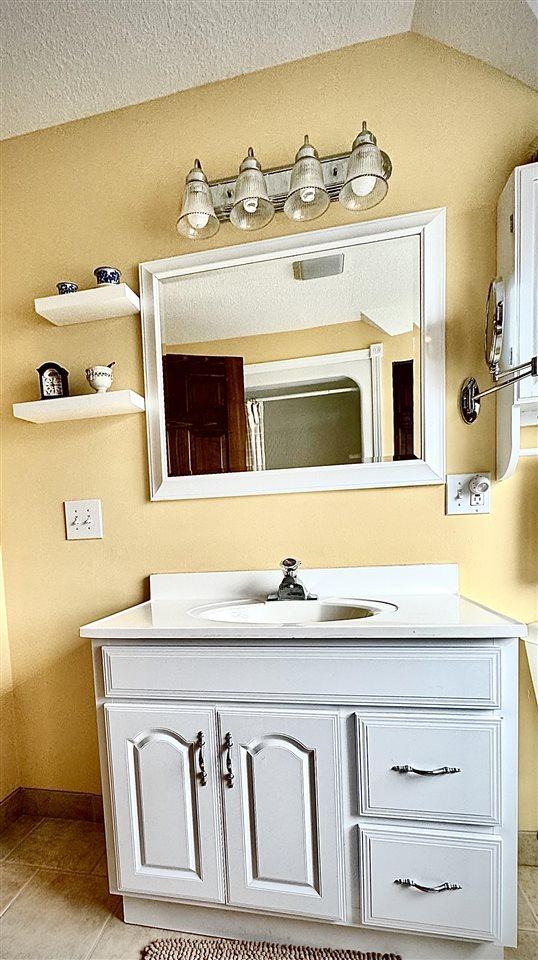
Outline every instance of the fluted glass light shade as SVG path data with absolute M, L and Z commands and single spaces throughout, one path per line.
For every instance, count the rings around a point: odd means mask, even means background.
M 265 181 L 260 164 L 254 155 L 253 149 L 249 148 L 247 157 L 241 163 L 235 186 L 233 206 L 230 213 L 230 222 L 236 227 L 242 230 L 256 230 L 265 226 L 273 219 L 275 208 L 269 199 Z
M 297 221 L 313 220 L 322 215 L 328 209 L 330 198 L 324 184 L 321 164 L 316 150 L 309 142 L 309 137 L 305 136 L 304 143 L 296 154 L 294 166 L 292 170 L 289 193 L 284 205 L 284 212 L 291 219 Z
M 219 222 L 215 214 L 211 193 L 206 177 L 201 167 L 200 161 L 196 159 L 193 167 L 187 176 L 183 202 L 179 218 L 177 222 L 177 229 L 179 233 L 191 239 L 204 239 L 212 236 L 219 230 Z
M 388 189 L 388 181 L 392 168 L 389 157 L 378 148 L 375 136 L 367 129 L 366 121 L 363 121 L 362 129 L 353 144 L 352 151 L 348 160 L 345 181 L 339 195 L 339 201 L 346 209 L 359 211 L 373 207 L 384 199 Z

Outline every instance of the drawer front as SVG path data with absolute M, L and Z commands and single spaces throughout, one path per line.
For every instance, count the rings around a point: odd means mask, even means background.
M 482 824 L 495 824 L 501 821 L 501 761 L 501 719 L 482 720 L 478 717 L 459 717 L 387 713 L 374 715 L 356 715 L 357 726 L 360 811 L 361 815 Z
M 246 646 L 144 645 L 121 645 L 103 646 L 105 696 L 120 698 L 153 698 L 229 700 L 263 700 L 267 702 L 359 704 L 381 706 L 433 706 L 491 708 L 500 705 L 500 649 L 490 646 L 453 645 L 412 647 L 370 645 L 353 649 L 336 644 L 311 647 Z
M 361 887 L 363 923 L 367 926 L 398 929 L 429 934 L 486 941 L 499 939 L 501 926 L 500 905 L 500 888 L 502 841 L 495 837 L 386 828 L 361 830 Z M 447 884 L 456 889 L 437 889 Z

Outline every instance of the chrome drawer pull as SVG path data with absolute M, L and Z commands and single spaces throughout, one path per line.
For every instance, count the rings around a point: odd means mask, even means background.
M 399 773 L 413 773 L 422 776 L 434 776 L 457 773 L 461 772 L 461 769 L 456 767 L 450 767 L 446 766 L 430 770 L 424 770 L 416 768 L 410 765 L 395 765 L 390 769 Z
M 233 741 L 231 733 L 227 732 L 224 739 L 224 744 L 226 755 L 226 766 L 227 772 L 225 776 L 226 781 L 229 788 L 233 788 L 234 782 L 234 777 L 232 759 L 232 753 Z
M 445 882 L 434 887 L 425 886 L 411 879 L 395 879 L 393 882 L 402 886 L 415 888 L 420 891 L 428 893 L 431 892 L 437 893 L 446 891 L 461 890 L 462 886 L 458 884 L 453 884 Z
M 203 731 L 199 731 L 197 738 L 197 745 L 199 753 L 199 778 L 201 786 L 205 786 L 207 783 L 207 776 L 203 751 L 205 745 L 205 741 Z

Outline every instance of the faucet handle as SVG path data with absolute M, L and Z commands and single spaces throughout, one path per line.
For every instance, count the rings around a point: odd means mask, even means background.
M 296 572 L 301 564 L 301 561 L 293 558 L 286 558 L 281 561 L 280 566 L 285 574 L 290 574 Z

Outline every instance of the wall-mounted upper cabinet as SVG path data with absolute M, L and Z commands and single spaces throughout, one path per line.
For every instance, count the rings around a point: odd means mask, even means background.
M 515 168 L 501 195 L 498 206 L 497 229 L 497 261 L 498 275 L 503 278 L 505 289 L 504 331 L 501 369 L 516 366 L 529 360 L 538 353 L 538 162 Z M 538 378 L 529 377 L 516 384 L 516 401 L 522 408 L 522 425 L 538 422 Z M 525 416 L 534 407 L 534 418 Z
M 538 354 L 538 162 L 515 167 L 502 193 L 497 208 L 497 275 L 503 279 L 505 292 L 503 342 L 500 363 L 501 371 L 526 362 Z M 497 479 L 503 479 L 513 474 L 520 455 L 520 426 L 538 425 L 538 377 L 528 377 L 499 392 L 497 399 Z

